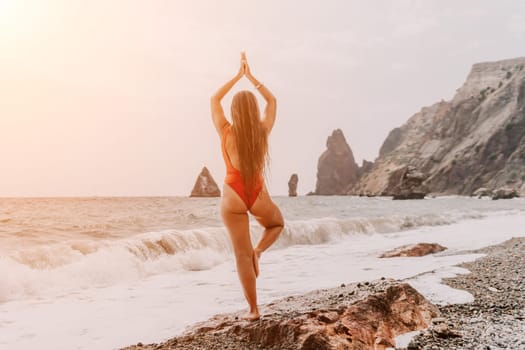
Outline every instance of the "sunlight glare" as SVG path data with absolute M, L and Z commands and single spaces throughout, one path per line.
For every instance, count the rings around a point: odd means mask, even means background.
M 27 34 L 30 34 L 37 23 L 35 14 L 36 15 L 43 12 L 44 6 L 45 5 L 30 1 L 10 0 L 0 0 L 0 39 L 8 39 L 8 41 L 16 41 Z
M 14 0 L 0 0 L 0 38 L 5 37 L 9 37 L 17 32 L 19 28 L 17 28 L 17 22 L 21 19 L 17 17 L 19 17 L 21 4 L 20 1 Z
M 14 17 L 12 16 L 17 4 L 17 0 L 0 0 L 0 23 L 5 21 L 4 20 L 7 18 Z

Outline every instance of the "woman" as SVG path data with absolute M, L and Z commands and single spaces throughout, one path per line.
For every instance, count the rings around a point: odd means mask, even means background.
M 235 254 L 237 270 L 244 294 L 249 306 L 249 312 L 241 318 L 249 320 L 256 320 L 260 318 L 256 294 L 256 278 L 259 273 L 258 261 L 262 253 L 274 243 L 283 229 L 283 220 L 280 210 L 273 202 L 265 186 L 263 175 L 268 157 L 268 136 L 273 127 L 276 113 L 276 99 L 268 89 L 254 78 L 247 63 L 246 56 L 242 52 L 240 69 L 236 76 L 219 89 L 211 98 L 211 110 L 213 122 L 221 138 L 222 151 L 227 170 L 223 190 L 223 198 L 221 204 L 221 216 L 230 236 Z M 221 104 L 221 100 L 233 86 L 244 75 L 251 81 L 267 102 L 263 119 L 261 120 L 256 97 L 249 90 L 239 91 L 233 98 L 231 106 L 231 125 L 226 119 Z M 249 229 L 248 210 L 265 229 L 256 247 L 252 246 Z

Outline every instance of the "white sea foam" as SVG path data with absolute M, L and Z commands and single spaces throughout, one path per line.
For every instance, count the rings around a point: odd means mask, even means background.
M 129 282 L 157 274 L 180 271 L 195 271 L 209 269 L 227 260 L 232 254 L 231 242 L 225 229 L 220 227 L 205 227 L 188 230 L 166 230 L 141 234 L 124 239 L 81 240 L 22 248 L 6 256 L 0 256 L 0 275 L 5 276 L 0 287 L 0 301 L 46 292 L 50 290 L 71 290 Z M 467 218 L 480 218 L 482 214 L 475 212 L 467 212 L 456 215 L 395 215 L 375 217 L 327 218 L 287 221 L 281 236 L 272 249 L 283 249 L 296 245 L 318 245 L 336 241 L 357 235 L 396 232 L 416 227 L 449 224 Z M 263 229 L 254 223 L 251 228 L 253 242 L 258 241 Z
M 470 293 L 464 290 L 456 289 L 441 283 L 443 278 L 450 278 L 460 274 L 467 274 L 471 272 L 466 269 L 455 266 L 445 266 L 445 267 L 431 271 L 408 280 L 409 284 L 419 291 L 430 301 L 435 304 L 442 305 L 465 303 L 470 303 L 474 301 L 474 296 Z M 483 253 L 477 256 L 482 257 Z

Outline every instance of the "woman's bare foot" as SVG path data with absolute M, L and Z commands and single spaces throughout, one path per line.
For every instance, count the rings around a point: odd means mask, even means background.
M 242 316 L 241 315 L 241 319 L 251 321 L 255 321 L 259 319 L 260 319 L 260 315 L 258 311 L 251 311 L 253 312 L 249 312 Z
M 254 249 L 253 254 L 253 258 L 252 256 L 254 266 L 255 276 L 258 277 L 259 273 L 259 259 L 262 252 L 256 249 Z

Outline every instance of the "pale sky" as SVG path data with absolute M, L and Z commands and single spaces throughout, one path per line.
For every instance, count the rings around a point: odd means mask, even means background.
M 277 96 L 277 120 L 270 139 L 271 159 L 270 192 L 275 195 L 286 194 L 288 179 L 292 173 L 299 173 L 299 194 L 314 190 L 318 157 L 324 151 L 327 136 L 336 128 L 342 129 L 359 163 L 362 159 L 373 160 L 387 134 L 423 107 L 451 97 L 464 81 L 473 63 L 525 56 L 525 1 L 452 1 L 369 1 L 276 1 L 224 0 L 220 1 L 118 0 L 0 0 L 0 196 L 36 196 L 189 195 L 200 169 L 207 165 L 218 184 L 222 184 L 225 172 L 218 138 L 211 122 L 209 97 L 238 71 L 240 50 L 245 50 L 254 75 Z M 231 97 L 237 90 L 254 88 L 245 80 L 231 91 L 222 103 L 228 117 Z

